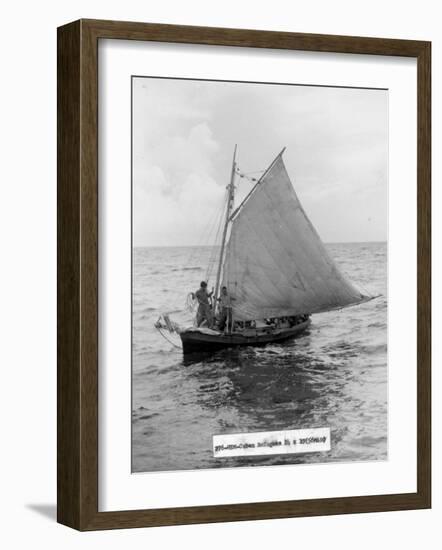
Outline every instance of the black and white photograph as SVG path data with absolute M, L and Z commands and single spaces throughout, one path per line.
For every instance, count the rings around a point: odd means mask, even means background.
M 435 547 L 442 521 L 440 488 L 441 438 L 442 401 L 433 389 L 442 386 L 442 329 L 442 218 L 437 205 L 442 203 L 442 169 L 442 37 L 438 2 L 397 3 L 374 0 L 365 9 L 349 0 L 261 3 L 250 0 L 210 3 L 199 0 L 37 2 L 4 3 L 2 113 L 3 142 L 1 214 L 2 236 L 2 452 L 3 549 L 58 550 L 135 549 L 264 550 L 281 543 L 310 550 L 412 550 Z
M 289 464 L 388 461 L 387 261 L 388 243 L 388 89 L 163 78 L 141 75 L 132 77 L 132 469 L 133 473 L 223 468 L 280 466 Z

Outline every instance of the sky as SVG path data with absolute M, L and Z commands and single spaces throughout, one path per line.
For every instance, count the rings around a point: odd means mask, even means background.
M 285 147 L 284 160 L 293 185 L 306 212 L 324 242 L 359 242 L 387 240 L 388 205 L 388 91 L 345 88 L 133 77 L 133 246 L 183 246 L 212 244 L 214 227 L 223 207 L 226 187 L 230 178 L 234 145 L 238 145 L 237 163 L 241 172 L 255 177 L 270 164 L 274 157 Z M 237 205 L 254 184 L 243 177 L 237 181 L 236 199 Z

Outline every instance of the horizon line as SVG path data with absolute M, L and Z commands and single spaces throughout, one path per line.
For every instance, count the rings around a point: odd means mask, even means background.
M 152 245 L 133 245 L 132 248 L 211 248 L 215 246 L 219 247 L 219 244 L 208 245 L 192 244 L 187 244 L 165 245 Z M 323 244 L 375 244 L 388 243 L 388 240 L 369 240 L 365 241 L 323 241 Z

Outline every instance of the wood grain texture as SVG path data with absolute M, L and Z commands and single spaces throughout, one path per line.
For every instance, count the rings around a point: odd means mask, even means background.
M 297 50 L 321 52 L 351 53 L 379 55 L 395 55 L 417 57 L 421 51 L 425 42 L 418 41 L 363 37 L 356 37 L 329 35 L 238 29 L 173 25 L 114 21 L 88 20 L 82 20 L 88 31 L 100 38 L 199 44 L 262 48 Z
M 417 474 L 418 493 L 431 505 L 431 43 L 425 43 L 418 57 L 418 122 L 417 165 L 417 223 L 418 227 L 417 244 L 417 301 L 417 422 L 418 470 Z
M 57 220 L 58 242 L 58 453 L 58 521 L 79 530 L 87 530 L 278 518 L 428 508 L 431 504 L 431 377 L 430 372 L 431 320 L 430 239 L 431 169 L 431 48 L 429 42 L 323 35 L 92 20 L 80 20 L 58 28 L 58 209 Z M 98 512 L 98 122 L 98 42 L 101 38 L 311 51 L 416 57 L 418 65 L 418 186 L 418 382 L 417 386 L 418 428 L 417 493 L 343 498 L 128 511 Z
M 80 391 L 80 305 L 79 301 L 80 285 L 80 141 L 80 23 L 76 22 L 58 32 L 57 101 L 57 199 L 58 203 L 57 214 L 57 449 L 57 515 L 58 521 L 74 527 L 79 527 L 79 509 L 81 500 L 80 487 L 80 451 L 79 426 L 81 410 Z

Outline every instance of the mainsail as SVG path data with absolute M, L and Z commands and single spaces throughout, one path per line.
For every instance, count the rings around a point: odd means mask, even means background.
M 233 313 L 235 320 L 252 320 L 308 313 L 318 313 L 359 303 L 371 299 L 359 292 L 341 273 L 326 250 L 320 238 L 305 212 L 294 190 L 280 153 L 239 208 L 233 213 L 229 240 L 227 245 L 223 268 L 223 283 L 234 298 Z

